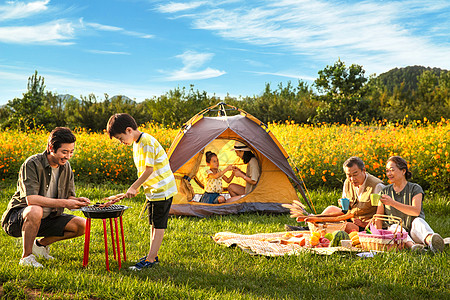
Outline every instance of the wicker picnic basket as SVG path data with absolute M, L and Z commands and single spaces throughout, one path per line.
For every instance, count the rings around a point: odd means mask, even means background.
M 366 227 L 366 229 L 372 227 L 369 225 L 373 225 L 371 230 L 376 233 L 369 234 L 365 231 L 358 233 L 360 243 L 363 249 L 368 250 L 386 251 L 393 250 L 398 250 L 404 248 L 407 238 L 407 232 L 403 229 L 402 225 L 402 221 L 399 217 L 375 214 L 369 223 Z M 375 223 L 376 220 L 388 221 L 397 224 L 394 232 L 387 230 L 380 230 L 374 229 Z

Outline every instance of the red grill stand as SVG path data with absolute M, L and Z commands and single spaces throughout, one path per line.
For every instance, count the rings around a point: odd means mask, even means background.
M 117 218 L 114 218 L 115 239 L 114 237 L 113 226 L 112 218 L 109 218 L 110 222 L 111 240 L 114 255 L 114 259 L 116 259 L 116 247 L 117 249 L 117 255 L 119 270 L 121 269 L 121 258 L 119 238 Z M 91 222 L 91 218 L 86 219 L 85 235 L 84 252 L 83 263 L 83 267 L 86 267 L 88 263 L 89 253 L 90 238 Z M 106 269 L 110 272 L 109 265 L 108 251 L 107 230 L 106 219 L 102 219 L 103 227 L 103 232 L 105 248 Z M 119 217 L 120 223 L 120 227 L 122 243 L 123 255 L 124 261 L 126 261 L 126 255 L 124 237 L 122 216 Z

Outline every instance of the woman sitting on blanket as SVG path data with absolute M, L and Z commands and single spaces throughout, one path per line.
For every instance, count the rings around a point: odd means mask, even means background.
M 411 178 L 412 174 L 408 169 L 407 162 L 402 158 L 398 156 L 393 156 L 388 159 L 386 167 L 386 174 L 391 184 L 385 187 L 381 192 L 381 201 L 378 206 L 377 210 L 377 214 L 381 214 L 398 217 L 402 219 L 402 224 L 408 233 L 406 246 L 416 251 L 422 251 L 426 245 L 434 252 L 443 251 L 444 247 L 444 240 L 440 235 L 434 232 L 425 220 L 425 217 L 422 204 L 424 193 L 420 185 L 407 181 Z M 382 220 L 376 222 L 377 229 L 382 227 Z M 394 231 L 397 225 L 393 224 L 389 229 Z
M 246 183 L 245 187 L 239 184 L 233 183 L 228 186 L 228 190 L 231 197 L 226 202 L 233 202 L 240 199 L 240 198 L 254 190 L 259 179 L 261 173 L 259 164 L 257 159 L 248 146 L 243 143 L 236 141 L 234 147 L 234 151 L 236 151 L 236 155 L 243 160 L 244 164 L 247 164 L 247 169 L 245 173 L 237 167 L 233 165 L 233 172 L 234 176 L 243 178 Z
M 219 161 L 217 155 L 211 151 L 207 151 L 205 155 L 206 164 L 210 167 L 206 172 L 207 177 L 206 181 L 205 192 L 202 196 L 199 202 L 214 204 L 219 204 L 225 202 L 225 198 L 219 194 L 223 192 L 222 183 L 222 178 L 228 183 L 230 183 L 234 176 L 234 174 L 232 174 L 228 177 L 224 175 L 227 172 L 232 170 L 232 165 L 227 166 L 224 170 L 219 170 Z

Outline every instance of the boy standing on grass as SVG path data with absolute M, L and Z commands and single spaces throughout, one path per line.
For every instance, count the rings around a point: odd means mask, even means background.
M 122 143 L 126 145 L 133 145 L 133 157 L 138 173 L 138 178 L 129 188 L 126 193 L 125 197 L 130 198 L 136 196 L 140 187 L 142 186 L 146 197 L 149 214 L 149 222 L 151 226 L 151 238 L 150 249 L 147 255 L 143 257 L 133 266 L 129 268 L 137 271 L 147 268 L 153 267 L 158 262 L 158 251 L 162 243 L 164 232 L 167 227 L 168 218 L 173 196 L 177 193 L 177 188 L 174 176 L 171 170 L 166 152 L 154 137 L 146 133 L 140 132 L 137 128 L 137 124 L 134 118 L 128 114 L 124 113 L 112 115 L 107 124 L 107 131 L 110 137 L 114 137 Z

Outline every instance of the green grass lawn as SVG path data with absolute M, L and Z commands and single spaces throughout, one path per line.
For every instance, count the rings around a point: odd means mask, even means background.
M 449 249 L 439 254 L 424 253 L 420 255 L 405 251 L 379 254 L 372 258 L 363 259 L 351 254 L 336 254 L 325 256 L 303 253 L 299 255 L 274 258 L 251 256 L 238 248 L 228 248 L 215 244 L 210 237 L 218 232 L 225 231 L 246 234 L 283 231 L 284 224 L 296 224 L 288 215 L 247 214 L 211 217 L 202 219 L 191 217 L 171 217 L 159 255 L 161 263 L 153 268 L 139 272 L 128 271 L 127 267 L 133 265 L 137 259 L 147 253 L 149 246 L 149 227 L 146 219 L 138 218 L 144 199 L 141 195 L 134 199 L 121 202 L 130 207 L 123 216 L 128 261 L 123 262 L 121 271 L 110 254 L 111 272 L 106 272 L 101 220 L 92 220 L 90 259 L 87 268 L 82 267 L 84 237 L 57 243 L 51 247 L 51 253 L 57 260 L 43 262 L 45 269 L 24 268 L 17 265 L 21 255 L 21 240 L 9 237 L 2 231 L 0 235 L 0 294 L 2 298 L 43 299 L 119 299 L 123 298 L 196 299 L 307 299 L 450 299 Z M 448 196 L 428 195 L 425 204 L 426 218 L 434 230 L 445 236 L 450 236 L 450 201 Z M 126 187 L 78 185 L 77 195 L 86 196 L 94 202 L 106 196 L 125 191 Z M 338 200 L 340 191 L 312 191 L 311 196 L 318 211 Z M 14 190 L 14 184 L 3 184 L 0 193 L 0 211 L 3 212 Z M 82 216 L 81 211 L 73 213 Z

